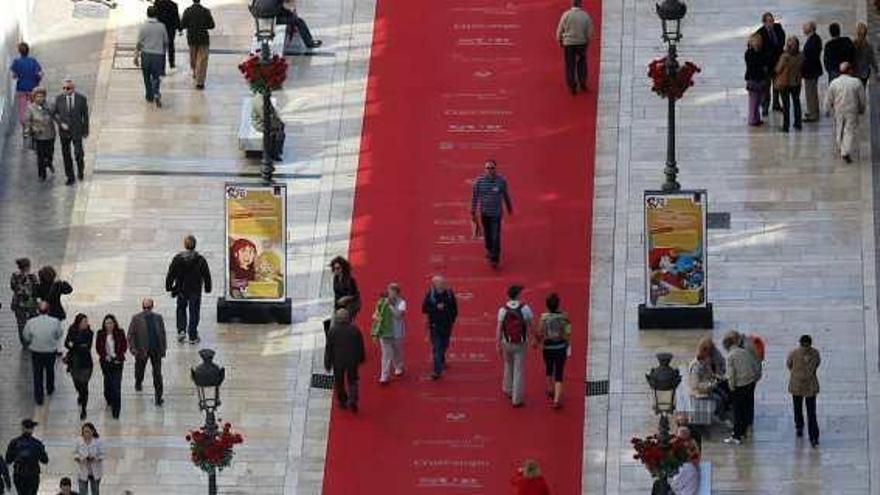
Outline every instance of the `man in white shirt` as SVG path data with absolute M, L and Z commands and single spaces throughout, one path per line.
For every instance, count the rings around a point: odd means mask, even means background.
M 31 351 L 35 401 L 38 405 L 42 405 L 44 400 L 44 377 L 45 379 L 45 390 L 48 395 L 52 395 L 54 391 L 54 369 L 58 345 L 63 334 L 62 328 L 59 320 L 49 315 L 49 304 L 45 301 L 40 301 L 38 308 L 38 315 L 28 320 L 22 333 L 23 340 Z
M 576 94 L 579 89 L 586 92 L 587 84 L 587 48 L 592 35 L 592 21 L 588 13 L 581 8 L 582 0 L 572 0 L 572 7 L 561 16 L 556 33 L 557 40 L 564 51 L 564 55 L 566 82 L 572 94 Z
M 859 116 L 865 112 L 866 104 L 866 94 L 860 80 L 852 75 L 852 68 L 849 62 L 843 62 L 840 66 L 840 76 L 835 78 L 829 85 L 825 100 L 826 111 L 829 116 L 833 115 L 835 124 L 834 129 L 835 138 L 841 157 L 848 163 L 852 162 L 851 154 L 855 150 Z
M 511 400 L 513 407 L 522 407 L 525 387 L 525 358 L 528 339 L 528 333 L 534 319 L 533 313 L 529 306 L 518 299 L 524 287 L 517 285 L 513 285 L 508 288 L 508 301 L 499 309 L 496 336 L 497 349 L 504 362 L 504 370 L 502 384 L 502 390 Z

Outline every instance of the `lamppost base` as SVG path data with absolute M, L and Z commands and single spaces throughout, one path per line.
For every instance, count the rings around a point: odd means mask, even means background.
M 705 307 L 648 308 L 645 304 L 640 304 L 638 310 L 638 322 L 640 330 L 659 329 L 714 329 L 713 303 L 707 303 Z
M 272 302 L 255 302 L 230 300 L 222 297 L 217 301 L 217 323 L 231 323 L 229 322 L 260 324 L 269 323 L 290 324 L 292 320 L 292 306 L 291 299 L 287 297 L 284 301 Z

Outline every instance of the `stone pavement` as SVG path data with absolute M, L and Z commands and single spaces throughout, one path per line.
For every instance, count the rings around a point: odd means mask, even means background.
M 742 58 L 746 35 L 757 26 L 761 11 L 770 8 L 793 34 L 804 20 L 816 19 L 823 37 L 831 20 L 840 21 L 848 33 L 866 15 L 865 2 L 808 0 L 778 5 L 711 0 L 690 3 L 681 55 L 704 68 L 679 108 L 679 157 L 683 187 L 707 187 L 711 211 L 731 213 L 731 229 L 710 232 L 710 298 L 716 305 L 717 338 L 727 328 L 753 329 L 769 340 L 766 375 L 759 387 L 754 439 L 739 448 L 720 444 L 721 430 L 705 442 L 705 457 L 713 463 L 715 493 L 880 494 L 876 305 L 871 154 L 865 141 L 859 163 L 847 166 L 834 158 L 828 120 L 788 135 L 746 127 Z M 84 311 L 95 321 L 111 311 L 126 323 L 142 297 L 152 296 L 171 323 L 174 303 L 163 293 L 163 274 L 184 233 L 195 233 L 220 285 L 223 259 L 222 184 L 257 171 L 257 161 L 243 158 L 235 146 L 240 102 L 248 93 L 235 67 L 249 46 L 252 23 L 243 0 L 203 0 L 217 18 L 206 92 L 192 91 L 185 67 L 169 75 L 164 82 L 165 109 L 157 110 L 144 104 L 140 78 L 118 46 L 130 45 L 146 4 L 139 0 L 123 0 L 109 18 L 72 17 L 68 0 L 37 1 L 31 40 L 53 90 L 68 73 L 91 98 L 94 130 L 87 146 L 87 182 L 66 188 L 58 176 L 50 184 L 37 183 L 32 154 L 21 150 L 17 138 L 3 154 L 4 173 L 0 175 L 0 233 L 3 237 L 2 264 L 11 272 L 14 258 L 27 254 L 39 265 L 54 264 L 76 289 L 66 305 L 71 314 Z M 300 0 L 299 7 L 325 45 L 315 57 L 292 57 L 289 82 L 278 96 L 288 131 L 285 163 L 278 168 L 290 191 L 289 259 L 295 311 L 294 326 L 215 325 L 214 296 L 204 299 L 202 346 L 217 349 L 217 361 L 228 369 L 220 416 L 241 428 L 247 437 L 232 467 L 220 476 L 221 494 L 320 494 L 330 394 L 307 387 L 312 371 L 320 371 L 320 325 L 330 298 L 325 261 L 347 250 L 353 188 L 373 24 L 373 0 Z M 636 306 L 643 298 L 641 191 L 660 184 L 665 142 L 665 103 L 650 92 L 644 66 L 662 51 L 653 1 L 604 2 L 602 74 L 595 190 L 589 379 L 610 381 L 610 396 L 588 399 L 583 493 L 646 493 L 648 474 L 632 460 L 628 440 L 655 427 L 644 376 L 657 350 L 672 350 L 683 365 L 702 332 L 639 332 L 636 327 Z M 149 383 L 144 393 L 133 392 L 130 362 L 125 372 L 122 421 L 112 421 L 101 400 L 99 372 L 94 378 L 89 415 L 111 448 L 103 487 L 111 494 L 130 488 L 137 494 L 202 493 L 207 480 L 189 463 L 183 435 L 202 422 L 187 368 L 198 363 L 195 346 L 173 344 L 165 363 L 166 403 L 160 410 L 152 406 Z M 41 493 L 52 493 L 59 477 L 74 472 L 70 451 L 79 428 L 69 379 L 59 372 L 59 391 L 46 406 L 34 408 L 30 394 L 30 366 L 19 352 L 11 313 L 2 313 L 0 440 L 15 435 L 19 418 L 33 414 L 52 457 Z M 793 438 L 783 359 L 801 333 L 812 333 L 823 358 L 819 406 L 822 447 L 816 452 Z M 179 62 L 186 61 L 185 42 L 178 37 Z M 8 304 L 8 288 L 0 296 Z

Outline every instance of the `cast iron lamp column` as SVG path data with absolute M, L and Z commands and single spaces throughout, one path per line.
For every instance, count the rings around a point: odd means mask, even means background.
M 260 56 L 261 64 L 268 65 L 271 61 L 270 41 L 274 38 L 276 18 L 279 12 L 279 3 L 275 0 L 251 0 L 250 11 L 255 20 L 256 28 L 255 36 L 260 43 Z M 263 146 L 261 170 L 261 176 L 264 182 L 268 184 L 272 182 L 275 169 L 273 160 L 270 151 L 272 145 L 271 134 L 271 90 L 267 88 L 263 94 Z
M 666 61 L 666 70 L 668 77 L 673 78 L 677 76 L 680 67 L 677 58 L 677 44 L 681 38 L 680 23 L 686 12 L 686 6 L 678 0 L 664 0 L 662 4 L 656 4 L 656 11 L 662 22 L 662 38 L 667 45 L 668 51 Z M 668 97 L 668 106 L 667 156 L 664 170 L 665 181 L 661 189 L 665 192 L 674 192 L 680 190 L 680 185 L 677 181 L 678 169 L 676 159 L 675 98 Z
M 654 394 L 654 412 L 659 415 L 659 438 L 664 448 L 668 448 L 670 441 L 670 429 L 669 418 L 675 409 L 676 390 L 681 381 L 681 376 L 678 370 L 670 366 L 673 355 L 669 353 L 657 353 L 658 365 L 645 376 Z M 664 477 L 655 482 L 651 495 L 666 495 L 672 493 L 668 480 Z
M 196 367 L 191 369 L 191 376 L 198 392 L 198 402 L 200 410 L 205 411 L 205 435 L 212 439 L 216 438 L 218 431 L 218 427 L 215 415 L 216 410 L 220 405 L 220 388 L 225 378 L 225 368 L 219 367 L 212 362 L 216 352 L 208 348 L 198 351 L 203 362 Z M 217 495 L 216 468 L 212 468 L 209 474 L 209 482 L 208 491 L 209 495 Z

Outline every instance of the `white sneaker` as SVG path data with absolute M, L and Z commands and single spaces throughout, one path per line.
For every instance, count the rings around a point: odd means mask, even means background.
M 725 444 L 741 445 L 742 444 L 742 440 L 738 438 L 731 436 L 723 440 Z

